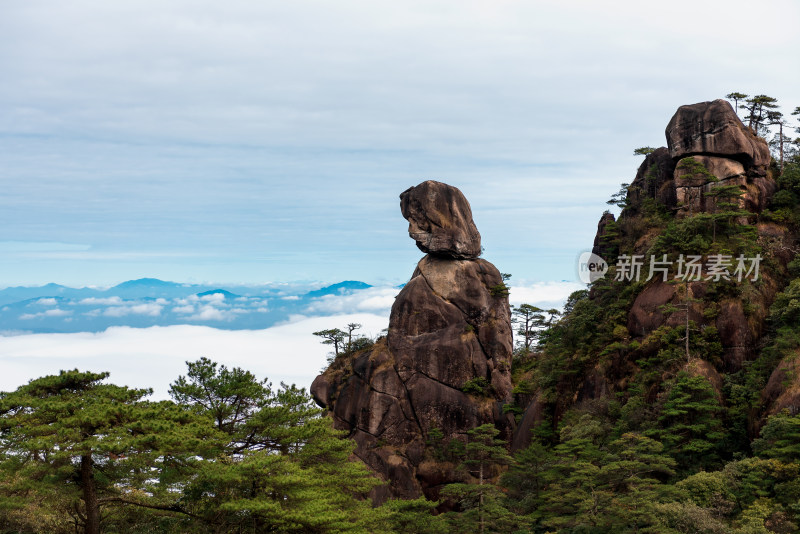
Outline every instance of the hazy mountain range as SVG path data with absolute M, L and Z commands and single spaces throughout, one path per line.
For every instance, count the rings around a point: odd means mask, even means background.
M 196 324 L 231 330 L 266 328 L 298 316 L 321 316 L 336 310 L 338 300 L 357 297 L 359 302 L 366 302 L 366 309 L 385 309 L 391 306 L 392 294 L 397 288 L 375 288 L 360 281 L 346 281 L 321 288 L 299 285 L 280 284 L 257 286 L 228 286 L 224 287 L 177 283 L 148 278 L 125 282 L 110 288 L 73 288 L 51 283 L 40 287 L 11 287 L 0 290 L 0 334 L 98 332 L 112 326 L 148 327 L 182 324 Z

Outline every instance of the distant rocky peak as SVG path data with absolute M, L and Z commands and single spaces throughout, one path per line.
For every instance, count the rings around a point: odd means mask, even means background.
M 760 213 L 767 205 L 776 188 L 775 182 L 768 172 L 770 153 L 767 143 L 745 126 L 727 101 L 719 99 L 679 107 L 665 129 L 667 147 L 658 148 L 645 157 L 629 189 L 625 216 L 636 215 L 646 199 L 651 199 L 665 208 L 677 211 L 681 215 L 704 212 L 714 212 L 716 208 L 714 188 L 736 186 L 741 194 L 738 205 L 753 213 Z
M 770 161 L 770 154 L 766 142 L 744 126 L 736 113 L 728 102 L 721 99 L 712 101 L 680 106 L 670 121 L 665 132 L 671 157 L 676 161 L 688 156 L 701 155 L 722 157 L 740 162 L 749 172 L 763 175 Z

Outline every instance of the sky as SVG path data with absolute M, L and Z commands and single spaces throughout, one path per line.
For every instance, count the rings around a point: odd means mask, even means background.
M 575 259 L 590 246 L 607 198 L 633 177 L 640 160 L 631 154 L 635 147 L 664 145 L 664 128 L 678 105 L 719 98 L 732 91 L 774 95 L 788 112 L 799 104 L 800 5 L 792 0 L 762 1 L 754 18 L 752 2 L 673 1 L 668 4 L 610 1 L 286 1 L 27 0 L 0 4 L 0 286 L 45 284 L 108 285 L 146 276 L 183 282 L 260 283 L 295 280 L 329 282 L 351 279 L 391 285 L 407 280 L 421 254 L 407 235 L 397 195 L 428 178 L 458 186 L 470 201 L 488 259 L 520 281 L 576 280 Z

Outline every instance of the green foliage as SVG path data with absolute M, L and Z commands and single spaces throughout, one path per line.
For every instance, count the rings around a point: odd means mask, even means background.
M 349 323 L 344 331 L 338 328 L 322 330 L 312 334 L 322 338 L 321 343 L 334 346 L 334 352 L 329 354 L 326 362 L 330 365 L 335 364 L 340 357 L 351 356 L 356 353 L 371 348 L 376 341 L 359 335 L 354 335 L 354 332 L 363 326 L 358 323 Z
M 634 149 L 633 155 L 647 155 L 653 153 L 656 149 L 652 147 L 646 146 L 647 147 L 642 147 Z
M 190 406 L 212 417 L 218 430 L 230 435 L 248 434 L 243 429 L 253 414 L 269 395 L 270 390 L 266 380 L 258 381 L 252 373 L 238 368 L 229 369 L 204 357 L 195 362 L 186 362 L 188 370 L 187 376 L 180 376 L 169 388 L 170 395 L 178 404 Z
M 668 453 L 678 461 L 680 467 L 684 469 L 710 468 L 720 464 L 720 446 L 726 436 L 719 418 L 722 408 L 710 383 L 703 376 L 691 376 L 682 371 L 677 376 L 659 413 L 658 421 L 660 427 L 647 433 L 662 441 Z
M 480 376 L 467 380 L 464 384 L 461 389 L 462 392 L 469 394 L 480 396 L 488 397 L 492 396 L 494 392 L 494 388 L 491 384 L 485 377 Z
M 441 462 L 446 462 L 457 463 L 462 460 L 465 452 L 465 443 L 458 438 L 446 439 L 442 431 L 438 428 L 433 428 L 428 431 L 426 444 L 434 459 Z
M 544 310 L 535 306 L 527 304 L 522 304 L 518 306 L 512 306 L 511 310 L 512 316 L 512 324 L 518 328 L 513 332 L 521 338 L 517 342 L 526 352 L 531 350 L 534 342 L 538 336 L 539 332 L 544 325 Z
M 491 424 L 485 424 L 468 431 L 468 438 L 460 468 L 476 479 L 476 484 L 463 483 L 449 484 L 442 491 L 442 496 L 457 502 L 463 512 L 457 515 L 449 515 L 448 521 L 456 532 L 486 532 L 488 527 L 489 532 L 508 532 L 518 526 L 518 519 L 503 504 L 504 498 L 499 488 L 489 483 L 489 479 L 495 478 L 497 467 L 511 463 L 512 459 L 507 453 L 505 442 L 497 437 L 499 431 Z
M 608 443 L 603 443 L 608 431 L 592 417 L 585 414 L 562 429 L 560 443 L 552 448 L 536 440 L 526 449 L 517 453 L 514 464 L 503 477 L 502 482 L 507 489 L 508 506 L 516 513 L 526 517 L 534 531 L 567 531 L 634 532 L 654 523 L 649 511 L 659 494 L 662 481 L 674 474 L 674 460 L 663 453 L 662 444 L 640 434 L 628 433 Z
M 223 456 L 219 461 L 206 464 L 184 491 L 184 505 L 210 525 L 240 532 L 262 532 L 271 530 L 281 532 L 365 532 L 371 514 L 366 495 L 378 482 L 361 463 L 350 461 L 355 444 L 334 432 L 325 418 L 315 418 L 301 426 L 281 428 L 283 438 L 275 441 L 273 448 L 251 451 L 240 458 Z
M 770 318 L 775 328 L 788 327 L 800 325 L 800 277 L 790 282 L 786 289 L 776 296 L 775 300 L 770 310 L 771 313 Z
M 512 274 L 505 273 L 501 273 L 502 283 L 492 286 L 488 288 L 490 293 L 492 297 L 497 298 L 507 298 L 509 295 L 510 287 L 506 283 L 510 278 Z
M 92 373 L 73 370 L 37 379 L 13 392 L 3 394 L 0 400 L 0 449 L 4 482 L 0 496 L 3 507 L 13 508 L 30 499 L 44 503 L 52 502 L 60 508 L 64 523 L 72 522 L 87 532 L 100 532 L 101 507 L 137 506 L 167 510 L 176 508 L 183 476 L 195 471 L 201 459 L 214 454 L 221 444 L 221 438 L 207 419 L 171 402 L 150 402 L 142 399 L 151 392 L 101 383 L 109 373 Z
M 777 99 L 762 94 L 753 96 L 745 99 L 745 102 L 742 107 L 749 113 L 745 118 L 748 122 L 748 126 L 754 133 L 758 134 L 762 125 L 767 117 L 769 111 L 777 108 Z
M 322 338 L 321 343 L 334 346 L 333 358 L 338 357 L 342 348 L 344 347 L 345 340 L 347 333 L 337 328 L 332 329 L 327 329 L 315 332 L 312 334 Z M 328 363 L 331 363 L 330 359 Z
M 429 534 L 443 534 L 449 530 L 445 517 L 441 515 L 432 515 L 437 503 L 429 501 L 424 498 L 419 498 L 412 500 L 389 500 L 374 512 L 375 518 L 368 526 L 369 532 Z
M 143 398 L 151 392 L 102 383 L 108 374 L 67 371 L 33 381 L 15 391 L 0 394 L 0 532 L 62 533 L 81 532 L 169 533 L 214 532 L 258 533 L 263 532 L 306 533 L 393 532 L 406 527 L 425 533 L 444 523 L 429 516 L 435 503 L 415 501 L 374 508 L 366 496 L 379 482 L 353 454 L 355 444 L 337 431 L 301 388 L 283 385 L 277 390 L 240 368 L 229 369 L 204 358 L 188 364 L 188 374 L 178 378 L 169 390 L 176 401 L 149 402 Z
M 800 162 L 795 157 L 795 161 L 785 163 L 783 171 L 777 179 L 777 190 L 772 197 L 769 207 L 761 216 L 766 220 L 771 220 L 780 224 L 784 224 L 797 231 L 800 227 Z
M 748 97 L 749 95 L 739 92 L 731 92 L 725 96 L 726 99 L 734 101 L 735 110 L 738 114 L 738 107 L 739 101 L 742 101 Z
M 766 425 L 762 428 L 759 439 L 753 441 L 753 450 L 756 455 L 763 458 L 774 458 L 785 463 L 800 462 L 800 415 L 790 415 L 787 410 L 768 418 Z
M 630 184 L 628 183 L 622 183 L 619 190 L 611 196 L 611 197 L 606 203 L 609 205 L 613 205 L 623 210 L 629 206 L 628 191 Z
M 519 353 L 527 355 L 531 352 L 536 342 L 547 335 L 547 330 L 553 326 L 557 319 L 561 316 L 561 312 L 556 309 L 551 309 L 545 310 L 529 304 L 523 304 L 511 307 L 512 318 L 511 319 L 512 325 L 516 327 L 514 334 L 518 335 L 517 342 L 517 349 Z

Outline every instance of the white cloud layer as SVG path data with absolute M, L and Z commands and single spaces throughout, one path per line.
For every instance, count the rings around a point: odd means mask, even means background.
M 315 300 L 308 306 L 306 311 L 310 313 L 344 313 L 350 311 L 355 311 L 388 314 L 400 289 L 392 287 L 373 287 L 353 292 L 348 295 L 326 295 Z
M 375 338 L 387 326 L 391 305 L 400 290 L 392 287 L 377 287 L 354 292 L 350 295 L 334 295 L 323 297 L 312 303 L 313 313 L 330 313 L 322 317 L 291 315 L 284 324 L 261 330 L 222 330 L 201 326 L 176 326 L 143 328 L 114 327 L 100 333 L 0 335 L 0 391 L 12 390 L 32 379 L 64 369 L 74 369 L 111 372 L 111 382 L 135 387 L 153 387 L 158 397 L 166 397 L 168 384 L 185 371 L 185 360 L 193 361 L 203 356 L 226 365 L 243 367 L 276 383 L 283 381 L 308 388 L 324 364 L 330 347 L 321 344 L 312 332 L 328 328 L 341 327 L 352 322 L 363 324 L 360 334 Z M 543 282 L 511 287 L 510 300 L 512 304 L 528 303 L 542 307 L 561 307 L 569 294 L 586 286 L 568 282 Z M 218 298 L 206 303 L 190 298 L 199 306 L 185 304 L 185 311 L 205 320 L 219 320 L 248 310 L 240 308 L 218 308 L 223 304 Z M 163 305 L 156 303 L 106 308 L 105 313 L 136 314 L 159 314 Z M 72 313 L 56 308 L 33 315 Z
M 116 306 L 108 308 L 103 312 L 105 316 L 114 317 L 121 317 L 129 315 L 142 315 L 154 317 L 159 316 L 163 309 L 163 305 L 156 303 L 144 303 L 140 304 L 134 304 L 126 306 Z
M 541 308 L 561 308 L 569 295 L 574 292 L 579 290 L 586 289 L 586 285 L 575 282 L 541 282 L 526 286 L 516 286 L 512 285 L 510 289 L 509 300 L 511 305 L 518 306 L 522 304 L 529 304 L 537 306 Z
M 326 328 L 341 327 L 351 322 L 362 323 L 362 334 L 376 337 L 388 324 L 388 317 L 372 314 L 358 313 L 306 319 L 262 330 L 228 331 L 199 326 L 177 326 L 136 329 L 124 327 L 111 328 L 102 333 L 40 334 L 0 337 L 0 363 L 4 372 L 0 375 L 0 391 L 13 390 L 32 379 L 66 369 L 110 371 L 110 382 L 136 387 L 152 387 L 158 397 L 166 397 L 169 384 L 185 371 L 185 361 L 193 361 L 203 356 L 228 366 L 238 366 L 251 371 L 261 378 L 268 377 L 275 385 L 282 381 L 308 388 L 315 377 L 324 366 L 329 347 L 321 344 L 312 333 Z
M 65 317 L 70 316 L 73 312 L 69 310 L 63 310 L 59 308 L 56 308 L 32 314 L 24 314 L 20 316 L 20 319 L 27 320 L 34 319 L 42 317 Z

